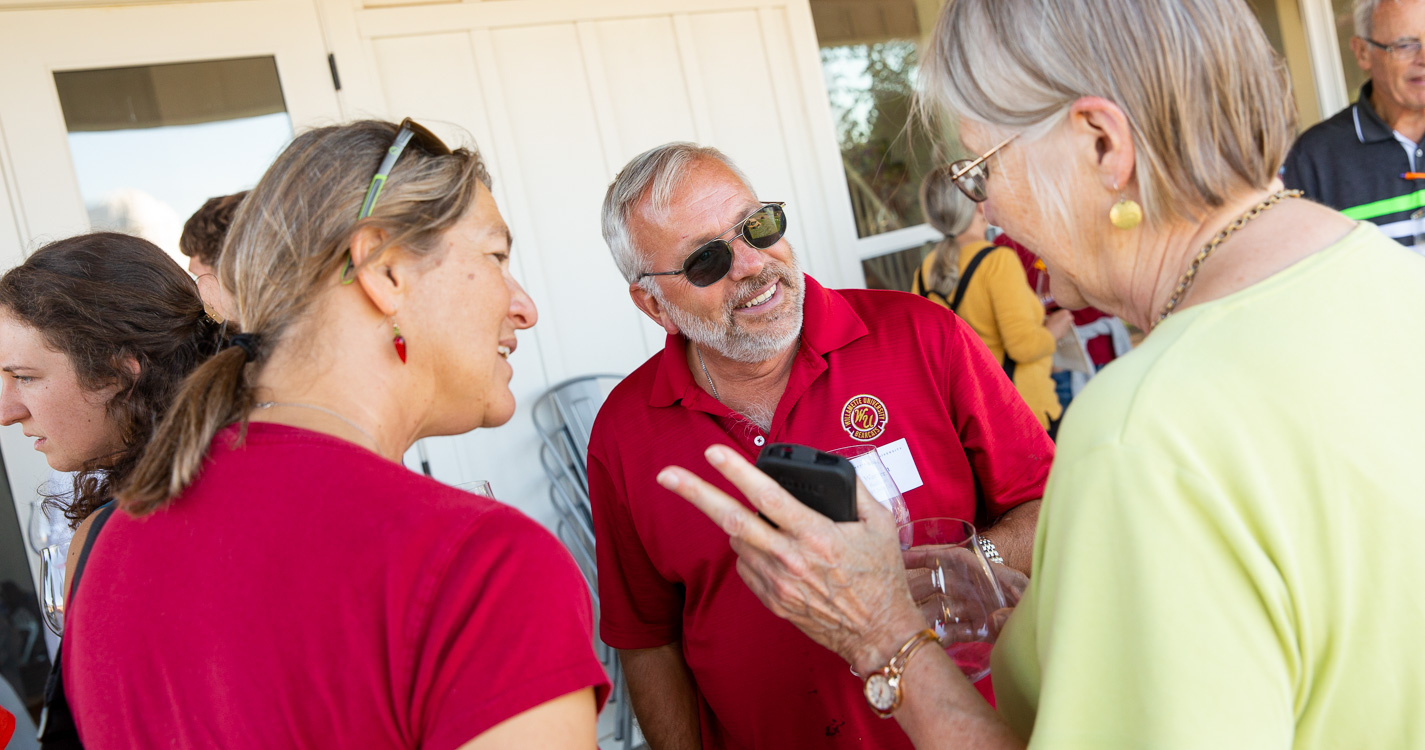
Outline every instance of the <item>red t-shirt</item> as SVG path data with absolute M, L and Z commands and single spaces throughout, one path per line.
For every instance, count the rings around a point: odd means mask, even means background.
M 808 276 L 802 343 L 769 434 L 736 415 L 697 386 L 686 363 L 684 338 L 671 335 L 664 349 L 617 386 L 601 410 L 592 435 L 588 466 L 597 542 L 602 638 L 612 646 L 637 650 L 680 641 L 699 692 L 705 748 L 911 747 L 898 724 L 875 717 L 845 662 L 766 609 L 738 576 L 726 535 L 698 509 L 655 484 L 656 472 L 670 464 L 682 465 L 738 498 L 742 497 L 701 455 L 711 443 L 729 444 L 753 460 L 767 442 L 796 442 L 828 450 L 864 441 L 884 446 L 904 438 L 925 485 L 903 493 L 912 518 L 940 516 L 989 519 L 1022 502 L 1041 497 L 1054 445 L 972 329 L 939 305 L 902 292 L 825 289 Z
M 231 448 L 235 427 L 218 434 L 199 479 L 168 507 L 140 520 L 117 512 L 98 535 L 69 613 L 62 674 L 83 743 L 89 748 L 419 748 L 429 750 L 458 747 L 501 721 L 562 695 L 594 685 L 601 705 L 609 682 L 592 651 L 592 614 L 588 587 L 564 548 L 540 526 L 512 508 L 435 482 L 345 441 L 288 426 L 252 422 L 242 447 Z

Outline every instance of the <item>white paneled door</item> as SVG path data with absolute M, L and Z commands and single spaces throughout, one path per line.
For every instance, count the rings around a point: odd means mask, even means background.
M 86 231 L 106 207 L 131 218 L 139 214 L 164 237 L 173 237 L 204 188 L 234 190 L 250 186 L 266 165 L 245 156 L 253 128 L 261 132 L 261 154 L 269 160 L 294 128 L 341 119 L 316 7 L 311 0 L 233 0 L 182 4 L 133 4 L 120 7 L 45 9 L 42 1 L 25 10 L 0 10 L 0 244 L 0 271 L 20 263 L 28 252 L 46 242 Z M 17 426 L 0 428 L 0 449 L 22 525 L 49 469 Z M 127 179 L 143 183 L 143 190 L 121 189 Z M 222 170 L 238 171 L 222 182 Z

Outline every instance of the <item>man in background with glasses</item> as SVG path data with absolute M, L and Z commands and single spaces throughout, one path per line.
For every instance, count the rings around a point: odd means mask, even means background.
M 732 489 L 700 456 L 712 444 L 731 445 L 753 460 L 768 443 L 793 442 L 828 450 L 855 444 L 878 446 L 913 518 L 948 516 L 977 521 L 985 531 L 989 559 L 1027 571 L 1038 507 L 1054 448 L 1047 435 L 971 328 L 934 303 L 897 292 L 827 289 L 803 273 L 785 234 L 796 207 L 759 198 L 742 172 L 717 150 L 676 142 L 646 152 L 627 164 L 607 191 L 602 230 L 636 306 L 668 333 L 665 348 L 618 385 L 602 407 L 591 438 L 587 468 L 597 544 L 602 639 L 620 650 L 636 714 L 652 748 L 909 748 L 910 742 L 895 724 L 877 718 L 843 662 L 763 607 L 739 576 L 725 535 L 694 507 L 658 486 L 654 477 L 669 464 L 701 468 L 705 480 Z
M 1356 36 L 1350 42 L 1359 66 L 1369 75 L 1355 103 L 1303 133 L 1288 155 L 1282 171 L 1285 187 L 1303 190 L 1307 197 L 1344 212 L 1350 218 L 1375 222 L 1389 236 L 1408 247 L 1417 245 L 1417 237 L 1425 228 L 1418 210 L 1425 206 L 1425 80 L 1425 54 L 1421 54 L 1425 30 L 1425 0 L 1355 0 L 1353 12 Z

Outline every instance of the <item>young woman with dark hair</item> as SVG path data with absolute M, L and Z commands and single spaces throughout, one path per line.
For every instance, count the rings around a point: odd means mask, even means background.
M 57 241 L 39 249 L 0 278 L 0 371 L 5 375 L 0 390 L 0 425 L 20 424 L 54 470 L 76 473 L 71 491 L 49 498 L 60 505 L 74 526 L 107 501 L 128 478 L 184 377 L 218 349 L 220 326 L 205 314 L 194 280 L 160 249 L 146 240 L 118 233 L 92 233 Z

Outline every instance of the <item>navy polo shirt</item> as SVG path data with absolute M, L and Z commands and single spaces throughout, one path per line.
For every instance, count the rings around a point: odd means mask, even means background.
M 1425 150 L 1418 144 L 1411 155 L 1392 130 L 1378 115 L 1370 104 L 1372 84 L 1368 81 L 1362 88 L 1356 102 L 1332 117 L 1305 131 L 1293 146 L 1284 164 L 1282 175 L 1286 187 L 1303 190 L 1307 197 L 1338 210 L 1353 219 L 1373 221 L 1387 235 L 1408 246 L 1414 246 L 1416 232 L 1425 231 L 1425 221 L 1411 220 L 1411 214 L 1425 206 L 1425 180 L 1405 180 L 1403 173 L 1425 170 Z

